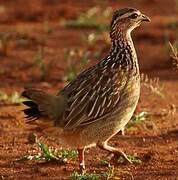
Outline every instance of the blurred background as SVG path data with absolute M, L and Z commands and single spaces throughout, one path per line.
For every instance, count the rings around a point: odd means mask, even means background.
M 11 162 L 28 152 L 32 153 L 40 151 L 37 147 L 28 143 L 28 136 L 35 131 L 40 137 L 41 133 L 37 129 L 24 125 L 24 116 L 20 110 L 23 109 L 21 103 L 23 99 L 20 95 L 25 87 L 33 87 L 55 93 L 61 89 L 85 68 L 97 63 L 102 58 L 107 54 L 110 48 L 109 30 L 109 26 L 113 11 L 120 8 L 127 7 L 132 7 L 136 8 L 151 18 L 151 23 L 146 23 L 132 32 L 133 39 L 139 60 L 140 68 L 142 75 L 142 89 L 139 104 L 131 123 L 123 132 L 124 136 L 119 135 L 111 142 L 117 145 L 122 146 L 125 151 L 138 154 L 146 164 L 138 166 L 120 167 L 131 173 L 135 178 L 154 177 L 165 177 L 169 178 L 178 176 L 177 164 L 178 146 L 177 140 L 178 132 L 178 47 L 178 1 L 176 0 L 106 0 L 92 0 L 88 1 L 72 0 L 28 0 L 24 1 L 20 0 L 0 0 L 0 168 L 0 176 L 4 178 L 16 178 L 23 177 L 27 178 L 48 177 L 61 177 L 68 179 L 70 173 L 77 165 L 73 162 L 68 170 L 56 164 L 51 164 L 49 166 L 40 166 L 37 164 L 15 164 Z M 86 162 L 92 166 L 92 160 L 102 151 L 98 150 L 96 152 L 92 151 Z M 91 166 L 91 171 L 96 170 L 103 171 L 103 167 L 98 167 L 96 163 L 93 170 Z M 119 172 L 114 174 L 128 178 L 131 176 Z M 52 142 L 46 140 L 49 144 Z M 35 168 L 38 169 L 37 174 Z

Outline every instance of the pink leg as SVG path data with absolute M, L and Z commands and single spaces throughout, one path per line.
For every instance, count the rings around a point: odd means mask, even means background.
M 79 161 L 79 165 L 80 171 L 82 174 L 85 172 L 85 168 L 84 155 L 84 150 L 86 149 L 82 148 L 78 148 Z

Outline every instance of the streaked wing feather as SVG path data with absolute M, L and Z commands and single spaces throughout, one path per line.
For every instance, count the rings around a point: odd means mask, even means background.
M 110 115 L 119 102 L 120 98 L 120 94 L 125 85 L 126 82 L 123 75 L 114 69 L 116 66 L 118 69 L 118 64 L 107 64 L 107 61 L 105 65 L 102 61 L 103 65 L 101 68 L 95 66 L 91 69 L 80 74 L 77 79 L 73 81 L 70 85 L 63 89 L 62 93 L 67 93 L 68 99 L 68 108 L 64 114 L 63 119 L 65 123 L 65 128 L 71 129 L 80 126 L 92 123 L 101 119 L 106 116 Z M 106 64 L 108 65 L 106 69 Z M 112 67 L 113 69 L 111 69 L 111 65 Z
M 67 125 L 66 123 L 65 127 L 73 127 L 77 125 L 74 125 L 79 123 L 76 121 L 80 121 L 80 117 L 81 119 L 82 117 L 85 113 L 84 112 L 86 108 L 87 104 L 88 101 L 90 96 L 89 95 L 89 90 L 81 99 L 77 98 L 78 101 L 74 101 L 75 105 L 74 107 L 73 104 L 71 105 L 73 108 L 70 107 L 71 111 L 70 112 L 66 118 Z

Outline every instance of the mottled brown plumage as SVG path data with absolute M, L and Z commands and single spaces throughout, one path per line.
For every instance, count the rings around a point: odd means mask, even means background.
M 120 155 L 129 161 L 124 153 L 120 150 L 107 145 L 108 140 L 122 129 L 130 119 L 138 102 L 140 90 L 140 79 L 139 70 L 136 53 L 134 47 L 130 34 L 133 29 L 141 24 L 142 21 L 150 21 L 149 18 L 142 14 L 138 10 L 131 8 L 127 8 L 115 11 L 112 19 L 110 35 L 112 45 L 109 54 L 97 64 L 82 72 L 70 83 L 55 96 L 47 94 L 42 91 L 29 89 L 23 92 L 23 96 L 24 96 L 31 100 L 23 103 L 30 107 L 24 111 L 30 121 L 40 118 L 42 123 L 47 122 L 48 126 L 45 126 L 44 131 L 50 135 L 55 137 L 63 146 L 67 146 L 73 148 L 77 148 L 79 151 L 80 169 L 84 170 L 84 149 L 91 146 L 96 145 L 103 149 L 118 155 Z

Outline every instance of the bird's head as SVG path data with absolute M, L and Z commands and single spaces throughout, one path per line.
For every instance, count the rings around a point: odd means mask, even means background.
M 139 26 L 140 26 L 141 23 L 145 21 L 148 22 L 150 22 L 150 18 L 143 14 L 138 10 L 133 8 L 123 8 L 125 9 L 116 10 L 113 15 L 111 23 L 111 31 L 117 33 L 117 31 L 124 33 L 124 32 L 129 33 L 134 29 Z

